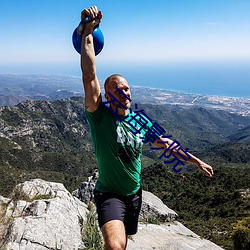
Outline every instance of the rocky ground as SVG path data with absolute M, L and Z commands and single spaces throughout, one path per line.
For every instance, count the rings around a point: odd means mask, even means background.
M 88 206 L 76 197 L 78 193 L 87 194 L 86 188 L 90 187 L 94 183 L 92 178 L 82 185 L 83 190 L 76 190 L 73 195 L 69 193 L 62 184 L 58 183 L 49 182 L 39 179 L 35 179 L 17 185 L 14 189 L 11 198 L 0 197 L 0 249 L 5 250 L 45 250 L 49 249 L 54 250 L 72 250 L 87 249 L 84 245 L 82 236 L 89 211 Z M 176 250 L 207 249 L 216 250 L 221 248 L 208 240 L 202 239 L 184 226 L 176 220 L 178 216 L 175 212 L 163 204 L 161 200 L 151 193 L 143 191 L 143 202 L 138 233 L 129 239 L 127 250 L 150 249 L 168 249 Z M 151 224 L 147 218 L 156 218 L 159 224 Z

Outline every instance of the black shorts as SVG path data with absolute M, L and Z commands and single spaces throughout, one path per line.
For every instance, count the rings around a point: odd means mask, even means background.
M 97 209 L 99 226 L 100 228 L 107 222 L 113 220 L 119 220 L 124 222 L 126 233 L 128 235 L 132 235 L 136 233 L 138 229 L 138 220 L 141 207 L 142 199 L 142 189 L 140 188 L 136 194 L 128 196 L 122 196 L 117 194 L 100 192 L 94 189 L 94 197 Z

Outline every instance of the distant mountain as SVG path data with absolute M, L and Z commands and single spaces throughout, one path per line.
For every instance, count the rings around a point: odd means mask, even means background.
M 76 97 L 69 100 L 49 102 L 47 101 L 27 101 L 12 107 L 0 107 L 0 176 L 5 176 L 0 181 L 2 185 L 10 184 L 4 188 L 10 189 L 14 183 L 24 176 L 33 176 L 44 178 L 49 178 L 49 180 L 60 180 L 65 183 L 69 187 L 73 188 L 75 182 L 79 183 L 79 179 L 84 179 L 88 172 L 97 166 L 92 147 L 89 130 L 83 108 L 83 100 Z
M 241 129 L 227 137 L 229 141 L 228 142 L 217 145 L 211 148 L 209 156 L 213 161 L 220 162 L 237 163 L 241 163 L 250 164 L 250 126 L 248 126 L 242 129 Z
M 232 142 L 242 143 L 246 143 L 250 144 L 250 126 L 249 126 L 245 128 L 244 128 L 233 134 L 228 137 L 228 139 Z
M 214 162 L 233 163 L 241 163 L 250 164 L 250 143 L 233 143 L 229 142 L 231 143 L 226 143 L 219 146 L 216 146 L 210 150 L 209 156 Z
M 250 121 L 250 117 L 245 117 L 221 110 L 209 109 L 198 107 L 192 107 L 188 109 L 181 107 L 177 108 L 169 105 L 144 105 L 138 106 L 144 109 L 144 112 L 151 118 L 156 121 L 166 129 L 168 135 L 172 135 L 172 139 L 177 140 L 183 147 L 188 148 L 192 152 L 204 152 L 206 149 L 211 148 L 215 145 L 219 145 L 230 141 L 228 137 L 243 128 L 247 127 Z
M 75 96 L 83 95 L 83 87 L 80 78 L 67 76 L 48 75 L 10 74 L 0 74 L 0 106 L 12 106 L 17 104 L 25 100 L 56 100 L 70 97 Z

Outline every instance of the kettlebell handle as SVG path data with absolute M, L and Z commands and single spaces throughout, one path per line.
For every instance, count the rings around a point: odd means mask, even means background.
M 84 31 L 86 24 L 94 20 L 94 19 L 88 16 L 89 17 L 84 18 L 79 24 L 77 30 L 82 24 L 83 26 L 83 31 L 81 32 L 85 32 Z M 94 28 L 94 30 L 99 27 L 99 24 L 97 24 Z M 78 34 L 79 36 L 79 33 Z

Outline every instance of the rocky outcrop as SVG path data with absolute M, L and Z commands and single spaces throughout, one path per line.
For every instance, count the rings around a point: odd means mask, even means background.
M 99 175 L 97 168 L 95 171 L 94 169 L 93 175 L 89 177 L 87 181 L 81 183 L 80 187 L 76 190 L 72 192 L 72 195 L 76 197 L 80 200 L 85 203 L 88 203 L 89 201 L 93 201 L 94 195 L 94 191 L 95 185 Z
M 179 222 L 175 221 L 176 222 L 172 222 L 159 225 L 151 224 L 147 224 L 139 223 L 139 229 L 137 234 L 133 236 L 131 240 L 128 241 L 128 245 L 127 250 L 150 250 L 154 249 L 163 250 L 222 250 L 222 248 L 215 244 L 207 240 L 201 238 L 190 230 L 188 229 Z
M 178 216 L 176 212 L 166 206 L 158 197 L 151 193 L 146 191 L 143 191 L 142 207 L 141 210 L 140 215 L 140 219 L 143 219 L 147 221 L 147 218 L 152 218 L 150 217 L 157 218 L 158 221 L 163 222 L 167 222 L 174 221 L 176 220 Z
M 7 250 L 72 250 L 89 249 L 85 248 L 82 236 L 89 211 L 86 204 L 70 194 L 61 183 L 48 182 L 40 179 L 35 179 L 19 184 L 14 188 L 11 199 L 0 196 L 0 250 Z M 127 250 L 150 249 L 166 249 L 179 250 L 204 249 L 217 250 L 223 249 L 207 240 L 202 239 L 191 231 L 175 220 L 177 218 L 177 214 L 162 203 L 160 199 L 148 192 L 143 191 L 143 202 L 141 220 L 138 233 L 129 239 Z M 158 218 L 159 225 L 149 223 L 148 217 Z M 93 183 L 93 179 L 90 178 L 85 184 Z
M 20 184 L 16 186 L 13 192 L 13 199 L 9 200 L 2 200 L 2 207 L 5 206 L 5 215 L 1 218 L 10 222 L 6 224 L 7 228 L 2 228 L 2 233 L 5 237 L 0 244 L 1 249 L 10 250 L 29 250 L 64 249 L 70 250 L 77 249 L 85 249 L 82 241 L 81 232 L 83 225 L 86 220 L 86 214 L 88 210 L 86 205 L 75 198 L 68 192 L 62 184 L 48 182 L 38 179 L 37 179 Z

